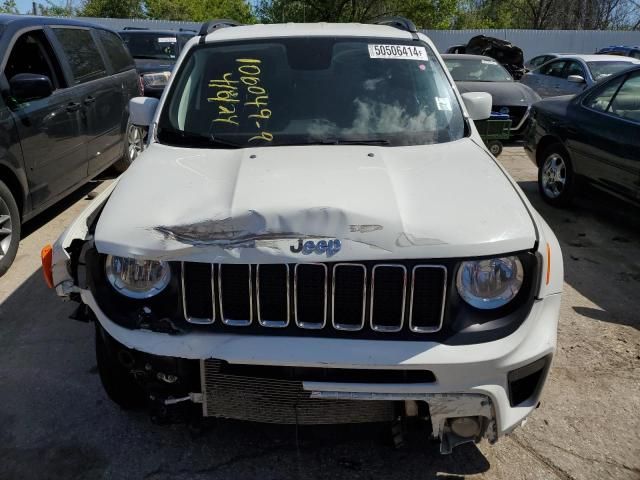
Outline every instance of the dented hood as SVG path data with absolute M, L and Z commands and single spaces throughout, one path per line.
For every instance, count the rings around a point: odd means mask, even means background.
M 485 151 L 468 138 L 440 145 L 401 147 L 333 146 L 272 147 L 248 149 L 186 149 L 153 144 L 141 155 L 121 178 L 102 212 L 95 234 L 96 247 L 103 253 L 144 258 L 220 262 L 326 261 L 326 256 L 333 254 L 332 261 L 396 258 L 434 258 L 491 255 L 533 248 L 536 238 L 535 229 L 530 215 L 515 186 Z M 341 240 L 339 252 L 305 254 L 295 250 L 300 241 Z

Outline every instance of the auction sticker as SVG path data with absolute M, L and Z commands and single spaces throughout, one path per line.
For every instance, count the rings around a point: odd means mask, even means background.
M 177 39 L 174 37 L 162 37 L 158 38 L 158 43 L 177 43 Z
M 422 61 L 429 61 L 425 47 L 409 45 L 380 45 L 370 44 L 368 47 L 370 58 L 395 59 L 415 60 Z

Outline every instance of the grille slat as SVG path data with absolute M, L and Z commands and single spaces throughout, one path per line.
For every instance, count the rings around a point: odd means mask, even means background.
M 333 266 L 333 273 L 332 296 L 332 320 L 334 328 L 338 330 L 356 331 L 360 330 L 364 327 L 366 310 L 365 309 L 366 298 L 367 274 L 366 268 L 363 264 L 340 263 Z
M 198 324 L 210 324 L 214 322 L 215 318 L 213 298 L 214 286 L 214 266 L 210 264 L 196 263 L 182 263 L 182 280 L 183 312 L 185 320 L 191 323 Z M 190 288 L 184 288 L 187 284 Z
M 256 287 L 258 318 L 259 324 L 265 327 L 280 328 L 288 327 L 289 322 L 289 268 L 287 264 L 267 264 L 263 265 L 258 265 L 256 269 Z
M 328 269 L 326 265 L 322 264 L 297 264 L 294 269 L 294 312 L 296 324 L 301 328 L 308 329 L 321 329 L 325 327 L 327 318 Z
M 445 267 L 440 266 L 418 265 L 413 268 L 412 275 L 410 310 L 410 330 L 416 333 L 428 333 L 435 332 L 441 329 L 443 317 L 446 294 L 447 271 Z
M 403 265 L 381 264 L 373 267 L 372 271 L 371 286 L 370 319 L 371 328 L 376 331 L 385 332 L 397 332 L 402 330 L 404 322 L 406 297 L 407 271 Z
M 348 336 L 352 333 L 366 337 L 403 332 L 411 334 L 424 334 L 437 332 L 442 329 L 447 295 L 447 267 L 443 265 L 419 264 L 415 261 L 403 263 L 358 263 L 258 264 L 203 264 L 186 262 L 182 264 L 182 285 L 184 318 L 191 323 L 210 324 L 219 316 L 223 325 L 209 328 L 230 331 L 229 327 L 246 326 L 252 334 L 263 328 L 285 331 L 292 335 L 292 330 L 318 330 L 317 335 L 332 331 Z M 254 313 L 258 321 L 253 323 Z
M 236 326 L 247 326 L 251 324 L 253 315 L 253 291 L 251 275 L 251 265 L 231 264 L 220 264 L 218 268 L 219 276 L 218 282 L 220 307 L 222 322 L 227 325 Z

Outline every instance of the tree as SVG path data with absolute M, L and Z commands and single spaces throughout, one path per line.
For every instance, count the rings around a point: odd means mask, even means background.
M 0 13 L 17 14 L 19 13 L 17 7 L 15 0 L 4 0 L 0 5 Z
M 253 23 L 254 19 L 250 6 L 245 0 L 145 0 L 144 3 L 148 18 L 159 19 L 193 21 L 202 21 L 214 18 L 229 18 L 244 23 Z
M 40 15 L 47 16 L 71 16 L 75 14 L 74 9 L 71 2 L 67 1 L 65 5 L 59 5 L 50 0 L 46 0 L 46 4 L 38 3 L 37 6 L 37 10 Z
M 421 28 L 446 28 L 450 27 L 459 0 L 291 0 L 262 0 L 257 7 L 257 17 L 265 23 L 282 22 L 368 22 L 380 17 L 400 15 L 410 18 Z
M 115 18 L 144 18 L 143 4 L 142 0 L 85 0 L 78 12 L 78 16 Z

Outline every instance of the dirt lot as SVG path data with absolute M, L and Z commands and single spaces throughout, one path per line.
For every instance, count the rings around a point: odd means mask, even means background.
M 444 458 L 437 453 L 437 446 L 421 437 L 411 438 L 406 449 L 392 450 L 387 431 L 377 427 L 304 429 L 300 430 L 235 422 L 220 422 L 196 436 L 182 426 L 161 427 L 152 425 L 144 414 L 124 413 L 106 399 L 98 380 L 93 349 L 93 325 L 67 320 L 75 305 L 62 303 L 44 285 L 39 267 L 39 250 L 44 243 L 52 242 L 88 201 L 84 197 L 92 188 L 103 189 L 110 180 L 90 185 L 57 208 L 28 224 L 15 266 L 0 282 L 0 479 L 88 479 L 97 478 L 138 479 L 289 479 L 343 478 L 386 479 L 473 478 L 510 479 L 640 479 L 640 212 L 591 192 L 569 211 L 553 210 L 540 202 L 535 185 L 535 170 L 520 147 L 508 147 L 500 158 L 557 234 L 564 252 L 566 280 L 559 332 L 559 350 L 539 408 L 524 427 L 495 445 L 465 445 Z

